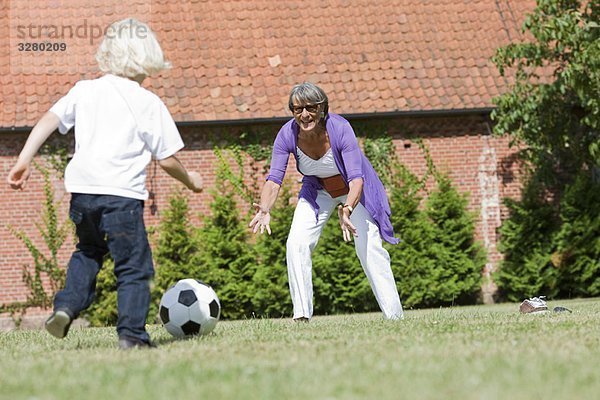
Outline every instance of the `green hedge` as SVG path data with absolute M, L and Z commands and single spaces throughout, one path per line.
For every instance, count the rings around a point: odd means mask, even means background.
M 241 150 L 237 148 L 230 152 L 218 148 L 217 182 L 212 192 L 211 212 L 206 216 L 200 228 L 191 226 L 187 194 L 179 191 L 172 193 L 168 209 L 164 210 L 160 224 L 153 231 L 156 272 L 149 322 L 154 322 L 161 295 L 179 279 L 191 277 L 203 280 L 214 287 L 222 303 L 222 317 L 226 319 L 261 317 L 290 317 L 292 310 L 287 279 L 285 248 L 294 208 L 289 182 L 284 183 L 278 200 L 272 211 L 272 235 L 252 235 L 247 226 L 251 215 L 240 216 L 239 198 L 249 200 L 258 196 L 257 190 L 244 185 L 244 164 Z M 467 212 L 468 196 L 459 194 L 448 177 L 437 173 L 425 150 L 429 171 L 419 179 L 400 164 L 378 162 L 374 164 L 389 170 L 381 172 L 389 182 L 394 228 L 403 241 L 398 246 L 387 246 L 403 303 L 407 307 L 418 307 L 474 303 L 479 292 L 485 256 L 481 246 L 475 242 L 475 217 Z M 334 215 L 326 225 L 313 257 L 314 307 L 316 315 L 355 312 L 378 311 L 378 306 L 355 252 L 353 244 L 343 242 L 337 219 Z M 114 323 L 116 317 L 112 271 L 105 267 L 98 280 L 98 301 L 87 314 L 89 320 L 98 325 Z M 376 143 L 369 143 L 371 158 L 385 157 L 389 142 Z M 433 177 L 436 183 L 435 188 L 423 200 L 425 181 Z
M 206 281 L 216 289 L 223 306 L 223 318 L 237 319 L 258 316 L 289 317 L 291 313 L 285 258 L 285 244 L 294 208 L 291 201 L 293 195 L 286 183 L 272 212 L 272 235 L 250 235 L 247 227 L 248 219 L 240 217 L 234 191 L 224 180 L 213 193 L 210 216 L 206 217 L 203 228 L 191 227 L 186 193 L 174 192 L 160 224 L 154 231 L 156 276 L 149 322 L 154 322 L 161 294 L 179 279 L 193 277 Z M 397 246 L 387 245 L 404 307 L 428 307 L 457 304 L 472 304 L 477 301 L 481 283 L 481 274 L 486 258 L 481 245 L 475 241 L 475 217 L 467 211 L 468 197 L 456 191 L 447 176 L 433 173 L 436 185 L 425 198 L 423 181 L 402 167 L 398 167 L 393 178 L 396 183 L 390 192 L 394 228 L 403 241 Z M 566 192 L 560 204 L 561 214 L 555 215 L 538 187 L 529 185 L 522 201 L 507 201 L 511 216 L 501 228 L 500 250 L 504 252 L 505 258 L 493 280 L 498 284 L 502 298 L 517 302 L 526 296 L 543 295 L 554 297 L 595 296 L 600 294 L 600 221 L 598 184 L 583 174 Z M 337 221 L 334 216 L 327 224 L 313 256 L 315 314 L 330 314 L 378 310 L 376 302 L 356 256 L 353 245 L 342 241 Z M 98 278 L 97 300 L 85 315 L 95 325 L 108 325 L 116 323 L 116 296 L 112 264 L 108 261 Z
M 600 184 L 594 181 L 589 171 L 582 171 L 572 184 L 567 186 L 560 200 L 553 198 L 535 180 L 526 185 L 521 200 L 506 200 L 505 202 L 510 211 L 510 216 L 501 227 L 499 249 L 505 256 L 494 278 L 498 285 L 502 298 L 513 301 L 519 301 L 526 297 L 544 295 L 550 298 L 589 297 L 600 295 Z
M 241 215 L 239 201 L 250 202 L 259 196 L 257 183 L 266 171 L 259 167 L 267 152 L 254 143 L 244 152 L 237 143 L 226 150 L 217 147 L 217 178 L 209 213 L 200 228 L 191 224 L 187 192 L 173 191 L 158 226 L 150 229 L 156 273 L 153 286 L 149 322 L 156 322 L 158 305 L 164 292 L 180 279 L 190 277 L 204 280 L 215 288 L 223 307 L 222 318 L 236 319 L 259 316 L 288 317 L 291 313 L 285 256 L 285 246 L 294 208 L 289 182 L 284 182 L 278 201 L 272 211 L 272 235 L 252 235 L 247 226 L 252 213 Z M 405 307 L 428 307 L 457 304 L 471 304 L 477 301 L 481 285 L 481 274 L 487 258 L 482 246 L 475 241 L 475 215 L 467 211 L 468 195 L 458 193 L 448 176 L 438 172 L 421 140 L 413 140 L 423 152 L 427 168 L 423 176 L 417 177 L 393 157 L 393 144 L 385 134 L 364 138 L 364 149 L 388 187 L 395 233 L 403 240 L 396 246 L 387 245 L 401 298 Z M 600 189 L 593 171 L 584 170 L 557 196 L 550 196 L 544 186 L 532 179 L 524 188 L 521 201 L 506 200 L 511 215 L 501 226 L 499 248 L 505 257 L 493 279 L 498 285 L 501 298 L 516 301 L 528 296 L 543 295 L 551 297 L 600 296 Z M 342 242 L 336 216 L 327 223 L 313 257 L 315 314 L 377 311 L 377 305 L 351 243 Z M 97 279 L 96 300 L 84 315 L 94 326 L 112 325 L 117 321 L 115 280 L 111 260 L 107 259 Z M 245 185 L 247 173 L 251 175 L 252 186 Z M 44 222 L 53 226 L 55 220 L 46 216 Z M 53 203 L 48 194 L 46 203 Z M 245 163 L 249 155 L 252 161 Z
M 423 182 L 404 168 L 401 168 L 396 179 L 398 185 L 391 190 L 392 223 L 402 242 L 398 245 L 389 248 L 395 274 L 401 297 L 406 307 L 427 307 L 457 304 L 471 304 L 476 303 L 481 285 L 481 273 L 486 261 L 486 256 L 482 246 L 474 240 L 475 234 L 475 216 L 467 212 L 468 199 L 466 195 L 459 194 L 446 176 L 435 174 L 437 186 L 424 202 L 424 207 L 419 207 L 423 199 L 419 194 L 424 188 Z

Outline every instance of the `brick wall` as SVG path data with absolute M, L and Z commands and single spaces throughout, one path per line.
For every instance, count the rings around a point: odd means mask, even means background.
M 502 197 L 516 197 L 519 192 L 519 184 L 515 177 L 514 154 L 508 147 L 506 139 L 491 136 L 486 118 L 481 116 L 463 116 L 438 117 L 405 117 L 385 120 L 386 129 L 392 137 L 399 159 L 415 173 L 422 175 L 426 168 L 422 154 L 409 137 L 421 137 L 429 148 L 433 159 L 439 170 L 448 172 L 460 191 L 470 193 L 470 209 L 478 215 L 477 234 L 488 250 L 489 260 L 483 273 L 487 275 L 494 270 L 500 257 L 496 249 L 497 229 L 506 212 L 501 204 Z M 26 139 L 27 133 L 0 132 L 0 169 L 3 182 L 0 186 L 0 303 L 8 303 L 25 299 L 27 293 L 21 277 L 23 265 L 32 264 L 32 259 L 24 245 L 9 232 L 8 225 L 23 230 L 42 248 L 43 242 L 36 230 L 43 199 L 41 175 L 35 170 L 24 192 L 13 192 L 4 181 Z M 181 129 L 187 148 L 180 153 L 180 158 L 189 170 L 198 170 L 204 176 L 205 188 L 213 188 L 216 157 L 212 151 L 213 146 L 226 135 L 239 133 L 243 131 L 260 131 L 273 138 L 280 127 L 280 122 L 258 126 L 218 127 L 186 127 Z M 159 222 L 161 213 L 167 205 L 169 193 L 180 185 L 152 163 L 148 171 L 148 186 L 156 195 L 146 203 L 146 224 L 151 227 Z M 208 212 L 211 198 L 209 189 L 200 194 L 190 194 L 193 223 L 200 223 L 200 215 Z M 61 181 L 54 180 L 55 195 L 60 204 L 61 221 L 67 217 L 69 194 L 65 192 Z M 59 258 L 66 263 L 73 248 L 73 239 L 68 239 Z M 70 146 L 72 135 L 65 137 L 54 135 L 51 140 L 56 144 Z M 483 287 L 484 300 L 489 302 L 494 289 L 493 283 Z M 288 174 L 294 183 L 300 179 L 292 161 L 288 169 Z

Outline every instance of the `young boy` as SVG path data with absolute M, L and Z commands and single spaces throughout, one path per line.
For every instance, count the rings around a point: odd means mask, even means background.
M 55 129 L 64 135 L 75 126 L 75 152 L 65 171 L 65 187 L 71 194 L 70 217 L 75 224 L 78 243 L 68 265 L 65 288 L 56 294 L 54 301 L 54 311 L 45 324 L 47 331 L 57 338 L 65 338 L 73 320 L 91 304 L 95 293 L 96 277 L 102 265 L 103 257 L 109 252 L 114 260 L 118 297 L 118 317 L 117 330 L 120 348 L 147 347 L 152 345 L 145 327 L 150 301 L 150 281 L 155 273 L 143 218 L 144 201 L 148 198 L 145 182 L 147 166 L 153 157 L 167 173 L 195 192 L 202 191 L 202 179 L 197 172 L 187 172 L 175 155 L 184 145 L 173 120 L 164 103 L 154 94 L 140 86 L 144 78 L 170 66 L 164 59 L 159 43 L 148 26 L 134 19 L 126 19 L 115 23 L 108 29 L 96 55 L 100 70 L 106 74 L 98 79 L 80 81 L 43 116 L 33 129 L 7 179 L 13 189 L 23 189 L 30 174 L 30 165 L 35 154 Z

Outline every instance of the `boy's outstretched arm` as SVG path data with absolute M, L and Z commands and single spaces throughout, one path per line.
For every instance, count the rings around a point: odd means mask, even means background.
M 178 159 L 177 159 L 175 155 L 163 159 L 158 161 L 158 162 L 162 169 L 166 171 L 169 175 L 178 180 L 191 190 L 195 192 L 201 192 L 203 188 L 203 180 L 199 173 L 195 172 L 188 172 Z
M 58 116 L 51 112 L 47 112 L 37 123 L 32 130 L 20 154 L 16 163 L 8 174 L 7 181 L 12 189 L 23 189 L 27 180 L 31 174 L 30 165 L 34 157 L 42 145 L 57 128 L 60 122 Z

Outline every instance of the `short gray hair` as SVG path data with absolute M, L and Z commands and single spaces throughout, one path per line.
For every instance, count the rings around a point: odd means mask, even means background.
M 289 109 L 293 111 L 293 105 L 294 99 L 302 104 L 324 104 L 324 116 L 326 117 L 328 113 L 328 97 L 322 89 L 316 85 L 310 82 L 304 82 L 294 86 L 291 91 L 289 99 Z
M 170 67 L 170 63 L 164 60 L 163 52 L 152 30 L 144 23 L 132 18 L 128 18 L 114 23 L 108 28 L 96 54 L 96 59 L 102 72 L 130 78 L 134 78 L 139 75 L 148 76 Z

